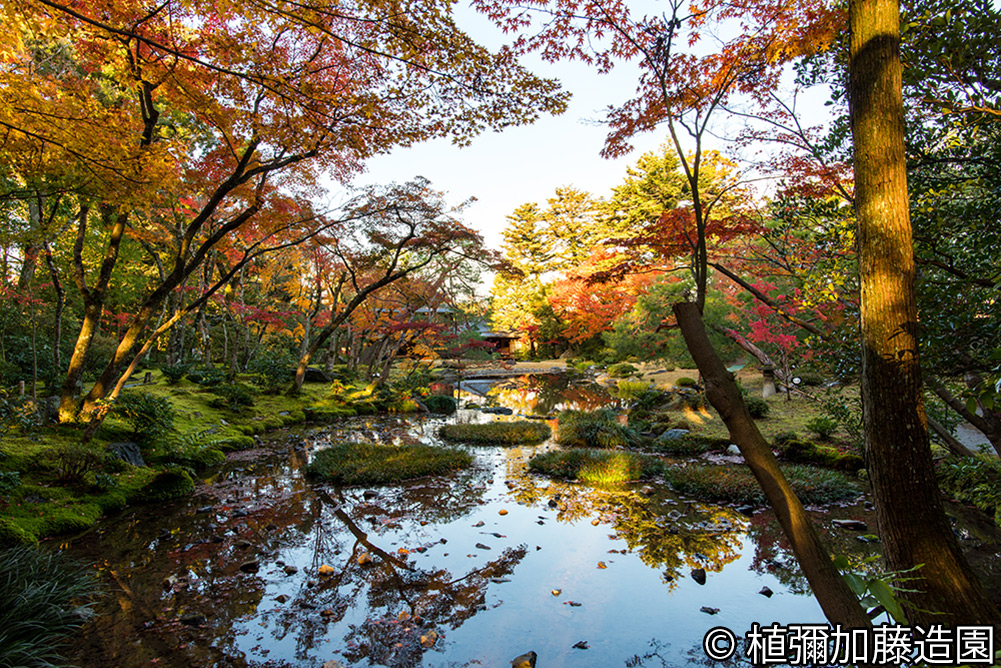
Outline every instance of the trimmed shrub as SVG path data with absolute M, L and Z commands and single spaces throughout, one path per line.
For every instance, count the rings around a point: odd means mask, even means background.
M 698 384 L 697 380 L 689 377 L 681 376 L 675 382 L 676 387 L 682 387 L 697 388 Z
M 83 616 L 79 614 L 81 602 L 97 593 L 99 587 L 93 576 L 93 569 L 71 562 L 57 551 L 20 547 L 0 551 L 0 601 L 4 602 L 0 609 L 0 634 L 4 640 L 0 644 L 0 665 L 46 667 L 66 665 L 59 652 L 62 639 L 73 633 L 83 623 Z
M 306 470 L 311 476 L 330 482 L 349 485 L 396 483 L 402 481 L 432 475 L 438 475 L 467 467 L 472 464 L 472 455 L 456 448 L 430 446 L 421 444 L 400 446 L 369 443 L 345 443 L 318 451 Z
M 579 448 L 565 451 L 554 451 L 535 456 L 529 462 L 529 469 L 551 476 L 571 480 L 578 480 L 592 484 L 613 484 L 631 481 L 655 474 L 660 468 L 659 463 L 652 459 L 633 453 Z
M 560 412 L 558 416 L 557 443 L 570 447 L 592 447 L 605 448 L 626 447 L 636 444 L 638 440 L 634 431 L 618 422 L 616 414 L 606 408 L 590 412 L 570 410 Z
M 467 423 L 443 425 L 439 430 L 439 436 L 444 439 L 452 441 L 481 445 L 496 445 L 500 446 L 541 443 L 551 437 L 551 429 L 545 422 L 521 420 L 509 422 L 493 422 L 482 424 L 475 424 Z
M 614 378 L 626 378 L 638 373 L 638 368 L 626 362 L 621 362 L 610 365 L 607 369 L 608 375 Z
M 187 378 L 191 381 L 199 385 L 206 387 L 213 387 L 219 385 L 226 379 L 226 375 L 224 371 L 210 364 L 200 366 L 190 369 L 187 373 Z
M 439 395 L 430 395 L 422 401 L 431 413 L 442 414 L 451 414 L 455 412 L 457 408 L 457 403 L 453 396 Z
M 747 397 L 745 400 L 745 404 L 752 418 L 757 419 L 765 418 L 769 414 L 771 407 L 766 400 L 760 397 Z
M 156 396 L 147 392 L 140 391 L 125 393 L 118 397 L 114 407 L 114 414 L 127 422 L 131 425 L 134 438 L 141 443 L 148 443 L 164 435 L 173 429 L 175 414 L 171 403 L 168 399 Z
M 159 368 L 167 384 L 173 385 L 178 383 L 185 376 L 190 366 L 186 364 L 179 364 L 177 365 L 164 365 Z

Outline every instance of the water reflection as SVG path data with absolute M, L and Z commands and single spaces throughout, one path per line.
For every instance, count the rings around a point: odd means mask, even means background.
M 317 666 L 333 658 L 347 665 L 420 666 L 507 665 L 512 657 L 533 649 L 540 654 L 540 666 L 682 665 L 700 661 L 696 651 L 706 630 L 719 624 L 746 631 L 752 621 L 806 622 L 823 620 L 817 604 L 808 596 L 780 535 L 760 514 L 750 521 L 732 510 L 683 499 L 659 487 L 647 495 L 629 486 L 601 489 L 549 480 L 527 473 L 527 459 L 554 444 L 519 448 L 475 448 L 475 467 L 451 476 L 368 490 L 314 484 L 301 476 L 309 452 L 336 441 L 366 439 L 389 443 L 436 442 L 441 419 L 391 417 L 350 419 L 331 427 L 274 436 L 264 449 L 237 454 L 189 500 L 161 507 L 133 509 L 74 542 L 74 551 L 100 561 L 110 594 L 75 649 L 79 665 L 152 666 Z M 491 396 L 520 412 L 543 413 L 563 407 L 594 407 L 598 393 L 568 383 L 548 389 L 533 379 L 517 379 Z M 756 593 L 765 584 L 777 593 L 770 600 Z M 716 617 L 699 612 L 702 605 L 721 609 Z M 702 584 L 690 574 L 695 568 L 708 573 Z M 573 648 L 586 640 L 587 651 Z
M 484 402 L 492 406 L 504 406 L 524 415 L 551 415 L 562 410 L 593 410 L 610 404 L 618 405 L 619 400 L 610 394 L 607 388 L 588 379 L 570 374 L 545 374 L 541 375 L 526 375 L 507 379 L 466 381 L 462 383 L 462 397 L 471 402 Z

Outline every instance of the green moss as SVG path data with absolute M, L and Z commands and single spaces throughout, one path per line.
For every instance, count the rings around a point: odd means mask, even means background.
M 532 458 L 529 463 L 530 469 L 550 476 L 573 480 L 578 480 L 592 484 L 616 484 L 638 479 L 656 474 L 662 466 L 655 459 L 628 452 L 578 448 L 571 450 L 548 452 Z
M 38 538 L 35 534 L 27 530 L 18 523 L 15 519 L 7 517 L 0 517 L 0 546 L 25 545 L 32 545 L 37 544 Z
M 858 455 L 841 451 L 828 445 L 819 445 L 795 438 L 790 438 L 776 443 L 784 459 L 789 461 L 827 467 L 849 472 L 855 472 L 865 467 L 864 460 Z
M 236 435 L 223 438 L 219 440 L 218 445 L 223 451 L 234 451 L 250 449 L 256 445 L 255 439 L 249 435 Z
M 512 445 L 541 443 L 551 436 L 551 430 L 545 422 L 523 420 L 510 422 L 494 422 L 482 424 L 472 424 L 468 423 L 443 425 L 439 431 L 439 435 L 445 440 L 481 445 Z
M 179 467 L 173 467 L 160 472 L 144 487 L 136 494 L 135 501 L 142 503 L 160 502 L 182 497 L 192 493 L 195 488 L 194 480 L 187 471 Z
M 746 466 L 738 465 L 688 465 L 665 467 L 664 477 L 676 491 L 707 501 L 762 505 L 767 503 L 758 483 Z M 826 469 L 795 465 L 787 465 L 782 468 L 793 489 L 804 504 L 823 504 L 854 499 L 860 492 L 855 484 L 842 473 Z
M 438 475 L 467 467 L 473 462 L 468 452 L 453 448 L 427 446 L 422 444 L 400 446 L 366 443 L 345 443 L 322 450 L 316 453 L 307 470 L 311 476 L 327 481 L 342 484 L 387 484 L 432 475 Z

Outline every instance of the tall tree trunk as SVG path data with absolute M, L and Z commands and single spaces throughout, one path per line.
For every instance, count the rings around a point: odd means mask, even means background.
M 696 303 L 678 303 L 673 309 L 687 346 L 705 383 L 707 397 L 726 425 L 731 438 L 738 447 L 769 501 L 808 581 L 827 618 L 833 623 L 851 627 L 861 627 L 870 625 L 869 618 L 829 557 L 801 503 L 779 468 L 776 458 L 748 412 L 732 374 L 726 370 L 708 338 Z
M 880 534 L 889 569 L 904 570 L 921 566 L 911 591 L 901 594 L 912 603 L 908 612 L 911 624 L 992 624 L 997 630 L 996 637 L 1001 641 L 1001 618 L 967 564 L 945 515 L 933 468 L 922 391 L 918 351 L 913 246 L 907 194 L 899 37 L 899 0 L 851 0 L 849 7 L 850 51 L 849 75 L 850 115 L 854 141 L 855 199 L 861 296 L 862 392 L 867 462 L 875 499 Z
M 108 209 L 102 210 L 102 218 L 108 221 L 113 217 L 107 246 L 97 280 L 94 286 L 88 288 L 82 256 L 90 209 L 83 205 L 79 214 L 77 236 L 74 248 L 73 271 L 74 280 L 83 297 L 84 315 L 74 348 L 61 389 L 59 416 L 60 422 L 72 421 L 76 416 L 76 393 L 82 378 L 87 353 L 99 326 L 103 312 L 106 293 L 117 258 L 127 219 L 127 214 Z
M 43 244 L 47 265 L 52 279 L 55 296 L 55 300 L 53 316 L 54 322 L 52 341 L 53 349 L 52 353 L 53 373 L 58 374 L 61 369 L 62 320 L 65 303 L 65 290 L 62 285 L 58 269 L 53 259 L 50 246 L 47 241 Z

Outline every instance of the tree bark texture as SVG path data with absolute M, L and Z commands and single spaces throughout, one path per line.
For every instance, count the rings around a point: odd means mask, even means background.
M 870 626 L 870 620 L 830 558 L 802 505 L 783 474 L 773 453 L 748 412 L 732 374 L 727 371 L 708 338 L 697 303 L 674 304 L 673 309 L 687 346 L 705 383 L 707 397 L 726 425 L 732 440 L 739 448 L 753 474 L 758 481 L 777 517 L 803 571 L 826 616 L 832 623 L 850 627 Z
M 850 113 L 854 142 L 855 200 L 861 296 L 862 392 L 867 463 L 875 500 L 879 529 L 889 569 L 905 570 L 921 566 L 908 586 L 918 591 L 902 594 L 912 604 L 907 610 L 911 624 L 994 624 L 1001 636 L 1001 616 L 988 599 L 961 552 L 945 514 L 933 469 L 922 391 L 918 351 L 913 248 L 907 193 L 899 36 L 899 0 L 852 0 L 849 5 L 850 51 L 849 75 Z

